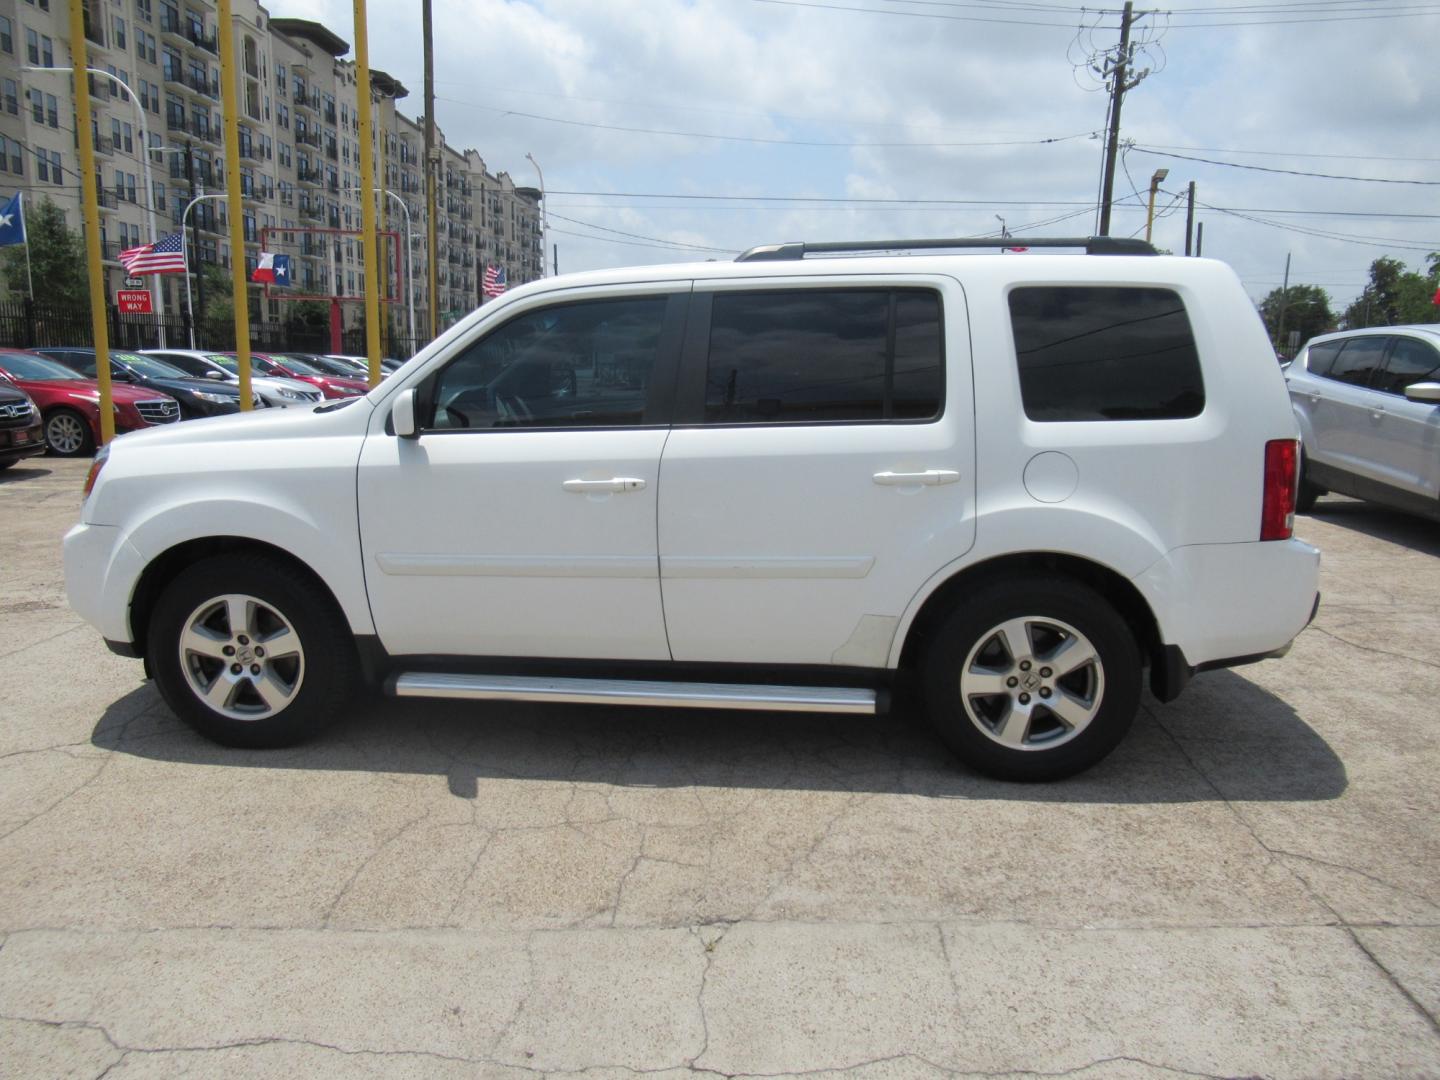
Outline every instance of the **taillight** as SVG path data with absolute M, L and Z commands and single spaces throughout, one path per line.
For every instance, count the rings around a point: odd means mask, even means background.
M 109 453 L 109 446 L 104 446 L 98 450 L 88 472 L 83 491 L 82 501 L 90 496 L 100 473 L 108 459 Z
M 1289 539 L 1292 535 L 1297 487 L 1298 442 L 1293 439 L 1269 440 L 1265 446 L 1262 510 L 1260 540 L 1264 541 Z

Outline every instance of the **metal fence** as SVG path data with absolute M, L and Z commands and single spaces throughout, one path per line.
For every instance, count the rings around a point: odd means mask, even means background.
M 0 302 L 0 347 L 15 348 L 54 347 L 94 347 L 94 338 L 89 308 L 24 301 Z M 110 348 L 131 351 L 154 348 L 190 348 L 192 340 L 190 322 L 184 315 L 125 315 L 107 305 L 107 335 Z M 332 351 L 329 326 L 305 327 L 253 322 L 250 327 L 250 348 L 256 352 L 283 352 L 327 353 Z M 224 351 L 235 348 L 234 331 L 228 328 L 218 333 L 202 324 L 196 327 L 194 348 Z M 382 334 L 382 351 L 388 356 L 406 360 L 428 342 L 392 335 L 387 343 Z M 364 356 L 366 349 L 365 331 L 361 327 L 343 331 L 341 352 L 347 354 Z

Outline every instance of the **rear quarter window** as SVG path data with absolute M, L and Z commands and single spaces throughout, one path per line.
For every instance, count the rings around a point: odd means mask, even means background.
M 1192 328 L 1181 297 L 1171 289 L 1143 287 L 1075 286 L 1021 286 L 1010 291 L 1009 304 L 1024 411 L 1029 419 L 1041 422 L 1182 419 L 1200 415 L 1205 403 L 1203 381 Z

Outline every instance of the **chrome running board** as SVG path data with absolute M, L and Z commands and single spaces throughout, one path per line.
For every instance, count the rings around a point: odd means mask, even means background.
M 406 672 L 393 677 L 387 685 L 394 696 L 403 697 L 569 703 L 856 714 L 871 715 L 877 713 L 877 693 L 873 689 L 725 684 Z

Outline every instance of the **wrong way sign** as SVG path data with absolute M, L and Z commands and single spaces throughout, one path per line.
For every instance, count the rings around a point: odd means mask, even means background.
M 117 307 L 122 314 L 152 314 L 152 293 L 147 290 L 122 290 L 117 291 L 116 295 Z

